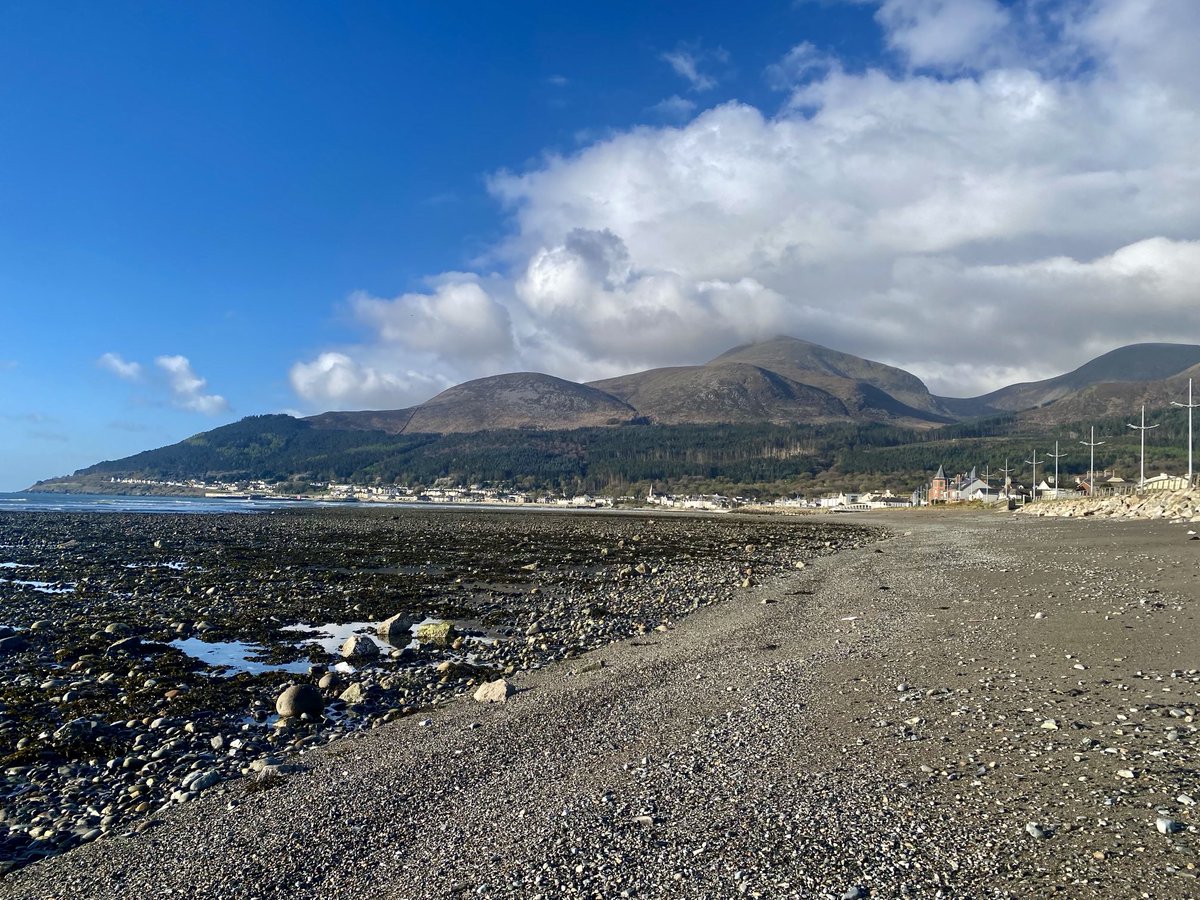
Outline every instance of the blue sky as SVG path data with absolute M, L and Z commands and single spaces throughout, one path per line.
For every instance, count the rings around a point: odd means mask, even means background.
M 1011 381 L 1055 373 L 1132 339 L 1200 340 L 1195 308 L 1197 79 L 1188 54 L 1199 25 L 1194 3 L 1166 1 L 1149 14 L 1133 0 L 1057 3 L 987 0 L 775 3 L 9 4 L 0 40 L 0 400 L 0 490 L 167 443 L 251 413 L 411 405 L 464 378 L 528 368 L 582 380 L 655 365 L 704 361 L 735 342 L 785 332 L 910 368 L 943 393 L 970 394 Z

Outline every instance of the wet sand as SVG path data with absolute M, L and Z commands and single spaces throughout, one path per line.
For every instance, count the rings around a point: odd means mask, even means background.
M 0 885 L 3 897 L 606 897 L 1199 897 L 1195 800 L 1200 800 L 1195 716 L 1200 685 L 1200 544 L 1169 523 L 1030 519 L 1001 513 L 924 513 L 856 519 L 891 526 L 893 537 L 771 575 L 658 630 L 512 676 L 518 691 L 504 706 L 459 700 L 292 757 L 301 769 L 262 791 L 227 789 L 157 815 L 154 826 L 137 837 L 103 839 L 12 873 Z

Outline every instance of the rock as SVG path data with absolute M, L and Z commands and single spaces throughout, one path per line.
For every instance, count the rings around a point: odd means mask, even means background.
M 1051 730 L 1058 730 L 1060 726 L 1057 720 L 1051 718 L 1043 721 L 1040 726 L 1042 729 Z
M 1047 839 L 1052 833 L 1050 829 L 1035 822 L 1029 822 L 1025 827 L 1025 832 L 1035 839 Z
M 1167 817 L 1158 817 L 1155 824 L 1158 831 L 1162 834 L 1169 835 L 1177 832 L 1183 830 L 1184 826 L 1177 821 Z
M 423 624 L 417 627 L 416 639 L 423 644 L 431 644 L 443 647 L 447 646 L 452 642 L 454 635 L 454 627 L 452 622 L 441 621 Z
M 377 629 L 378 636 L 389 643 L 401 647 L 408 644 L 412 638 L 411 628 L 420 621 L 409 614 L 399 613 L 381 622 Z
M 339 695 L 339 699 L 348 705 L 359 705 L 365 702 L 367 698 L 366 692 L 361 683 L 356 682 L 350 685 Z
M 318 687 L 323 690 L 333 689 L 341 685 L 342 680 L 339 674 L 335 672 L 326 672 L 320 679 L 318 683 Z
M 110 656 L 121 654 L 135 654 L 142 650 L 142 642 L 140 638 L 134 636 L 120 639 L 109 645 L 105 652 Z
M 318 688 L 311 684 L 301 684 L 291 686 L 284 690 L 276 700 L 276 710 L 280 716 L 287 718 L 296 717 L 304 714 L 315 716 L 322 714 L 324 709 L 324 700 Z
M 504 703 L 511 694 L 515 693 L 515 688 L 505 679 L 501 679 L 483 684 L 476 691 L 473 696 L 476 701 L 488 703 Z
M 365 635 L 353 635 L 341 646 L 340 655 L 347 660 L 364 660 L 377 658 L 379 654 L 378 645 L 369 637 Z
M 26 642 L 22 636 L 18 635 L 11 635 L 11 636 L 0 638 L 0 656 L 10 653 L 14 653 L 22 651 L 26 648 Z
M 860 886 L 852 886 L 841 895 L 841 900 L 862 900 L 868 896 L 868 891 L 864 888 Z
M 198 792 L 206 789 L 221 781 L 221 773 L 215 769 L 196 770 L 186 775 L 181 785 L 181 790 L 192 792 Z

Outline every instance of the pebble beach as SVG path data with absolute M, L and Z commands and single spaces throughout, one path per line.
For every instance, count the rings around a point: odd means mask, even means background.
M 34 545 L 6 519 L 2 542 L 11 563 L 73 540 L 109 547 L 105 560 L 74 547 L 81 569 L 22 570 L 5 588 L 5 624 L 21 642 L 3 656 L 7 873 L 0 897 L 469 897 L 1198 897 L 1196 830 L 1199 547 L 1177 523 L 1021 517 L 999 512 L 893 513 L 797 524 L 762 517 L 447 517 L 422 525 L 373 514 L 337 513 L 92 523 L 49 520 Z M 379 623 L 401 614 L 414 639 L 353 663 L 323 645 L 274 641 L 281 629 L 337 622 Z M 132 637 L 153 646 L 196 637 L 255 643 L 263 660 L 305 669 L 219 675 L 179 649 L 129 655 L 112 645 Z M 304 682 L 322 693 L 320 716 L 278 718 L 278 692 Z M 417 603 L 400 598 L 398 574 L 425 584 Z M 421 627 L 448 624 L 440 639 L 418 640 Z M 490 702 L 473 699 L 480 687 L 504 682 Z M 428 582 L 408 569 L 424 554 Z M 104 702 L 91 685 L 118 683 Z

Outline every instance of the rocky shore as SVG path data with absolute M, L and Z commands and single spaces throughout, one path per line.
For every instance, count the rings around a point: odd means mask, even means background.
M 1045 517 L 1087 517 L 1164 520 L 1180 523 L 1200 523 L 1200 488 L 1180 491 L 1156 491 L 1139 494 L 1128 494 L 1103 497 L 1054 500 L 1041 500 L 1027 505 L 1020 510 L 1024 514 Z
M 1194 898 L 1200 895 L 1197 823 L 1200 677 L 1200 544 L 1177 539 L 1178 527 L 1165 522 L 1039 519 L 1016 515 L 935 513 L 884 516 L 893 536 L 757 579 L 731 578 L 716 592 L 723 597 L 666 627 L 511 675 L 504 703 L 461 701 L 290 753 L 272 776 L 229 781 L 153 815 L 140 836 L 113 834 L 11 873 L 0 885 L 4 898 L 249 897 L 517 897 L 993 898 Z
M 735 596 L 762 579 L 871 539 L 868 529 L 674 517 L 330 510 L 244 515 L 15 514 L 0 519 L 0 872 L 99 838 L 131 837 L 151 827 L 157 814 L 247 777 L 264 786 L 289 771 L 291 755 L 409 715 L 423 722 L 438 706 L 480 687 L 630 637 L 661 634 L 688 612 Z

